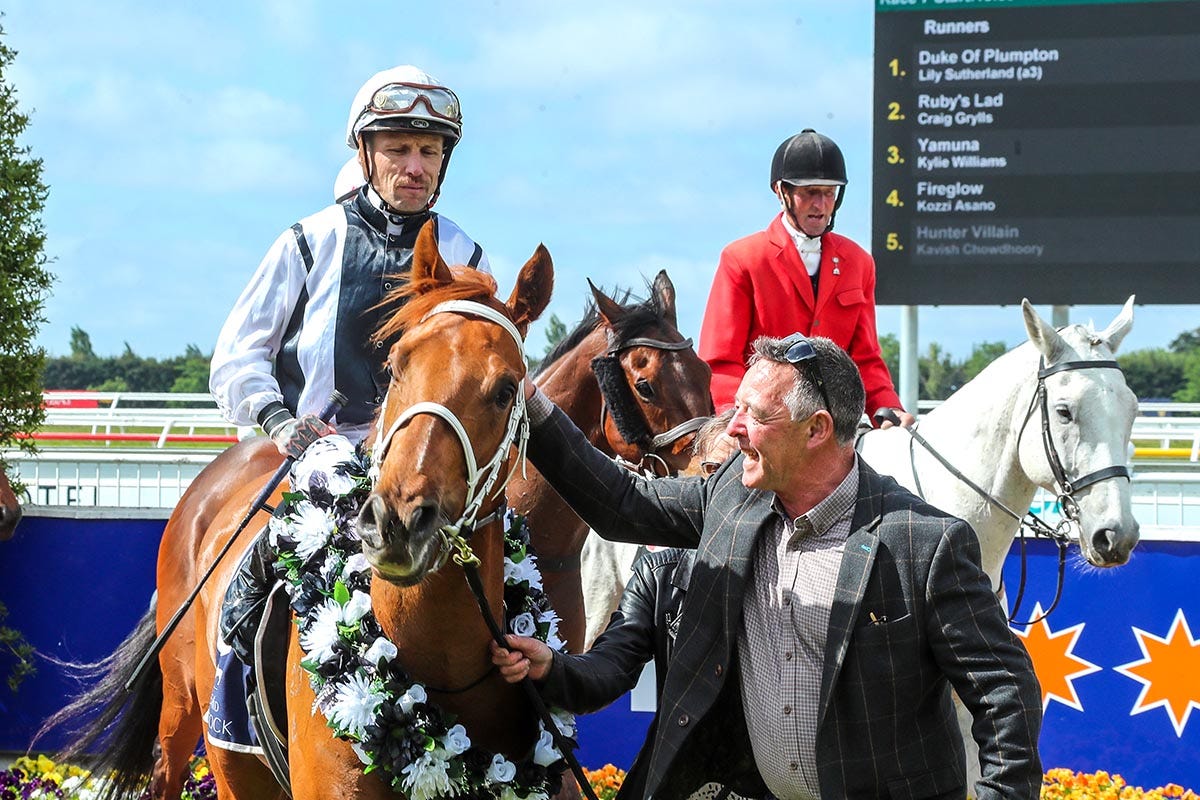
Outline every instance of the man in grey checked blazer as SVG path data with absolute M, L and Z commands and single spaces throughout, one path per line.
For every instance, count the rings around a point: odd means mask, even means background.
M 627 777 L 640 797 L 674 800 L 714 780 L 750 797 L 770 792 L 780 798 L 961 798 L 966 796 L 964 754 L 950 693 L 954 688 L 973 715 L 973 737 L 979 742 L 982 778 L 972 789 L 978 799 L 1039 797 L 1042 770 L 1037 751 L 1042 701 L 1030 659 L 1009 628 L 980 563 L 978 540 L 967 524 L 928 505 L 856 458 L 852 439 L 865 402 L 861 380 L 851 359 L 832 342 L 793 335 L 782 340 L 760 339 L 735 401 L 735 415 L 727 430 L 741 450 L 712 476 L 647 480 L 631 474 L 591 447 L 567 418 L 527 382 L 532 430 L 529 452 L 534 464 L 589 525 L 608 538 L 639 543 L 697 547 L 697 558 L 657 716 L 636 769 Z M 567 675 L 567 669 L 587 669 L 587 662 L 556 657 L 541 687 L 551 702 L 577 680 L 607 680 L 605 675 Z M 510 672 L 531 666 L 517 644 L 499 654 Z

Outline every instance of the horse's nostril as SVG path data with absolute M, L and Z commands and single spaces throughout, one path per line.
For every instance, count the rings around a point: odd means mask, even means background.
M 420 505 L 413 511 L 409 528 L 413 531 L 426 531 L 436 525 L 438 517 L 438 511 L 435 504 L 428 502 Z
M 1116 555 L 1115 532 L 1111 529 L 1105 528 L 1095 532 L 1092 537 L 1092 546 L 1094 551 L 1106 560 L 1111 560 Z
M 360 511 L 358 519 L 360 537 L 367 543 L 375 547 L 381 547 L 384 543 L 384 534 L 387 530 L 388 508 L 380 496 L 372 494 L 367 500 Z

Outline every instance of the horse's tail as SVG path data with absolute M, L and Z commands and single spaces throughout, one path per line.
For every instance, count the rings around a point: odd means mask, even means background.
M 133 631 L 112 654 L 94 663 L 61 663 L 78 681 L 92 685 L 68 705 L 47 719 L 35 735 L 33 744 L 51 729 L 64 728 L 70 737 L 67 745 L 56 757 L 59 761 L 87 764 L 95 778 L 102 778 L 103 788 L 99 800 L 141 797 L 155 764 L 155 743 L 163 699 L 163 676 L 158 660 L 154 658 L 126 691 L 126 683 L 133 678 L 137 666 L 156 638 L 156 601 L 150 606 Z

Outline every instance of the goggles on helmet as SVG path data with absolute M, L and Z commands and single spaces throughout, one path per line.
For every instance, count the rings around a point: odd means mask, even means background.
M 450 89 L 440 86 L 400 83 L 393 83 L 379 89 L 372 97 L 365 111 L 381 116 L 406 114 L 415 110 L 418 103 L 422 103 L 432 116 L 457 124 L 461 123 L 461 112 L 458 98 Z

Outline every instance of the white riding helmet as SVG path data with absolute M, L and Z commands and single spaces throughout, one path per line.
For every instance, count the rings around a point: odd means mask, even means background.
M 347 146 L 357 150 L 361 133 L 367 130 L 400 129 L 423 133 L 434 133 L 444 136 L 448 151 L 461 138 L 462 124 L 461 108 L 456 93 L 416 66 L 404 65 L 379 72 L 366 81 L 355 95 L 350 111 L 346 134 Z
M 341 168 L 335 180 L 333 191 L 335 204 L 350 198 L 366 181 L 363 175 L 362 167 L 356 155 L 350 158 Z

